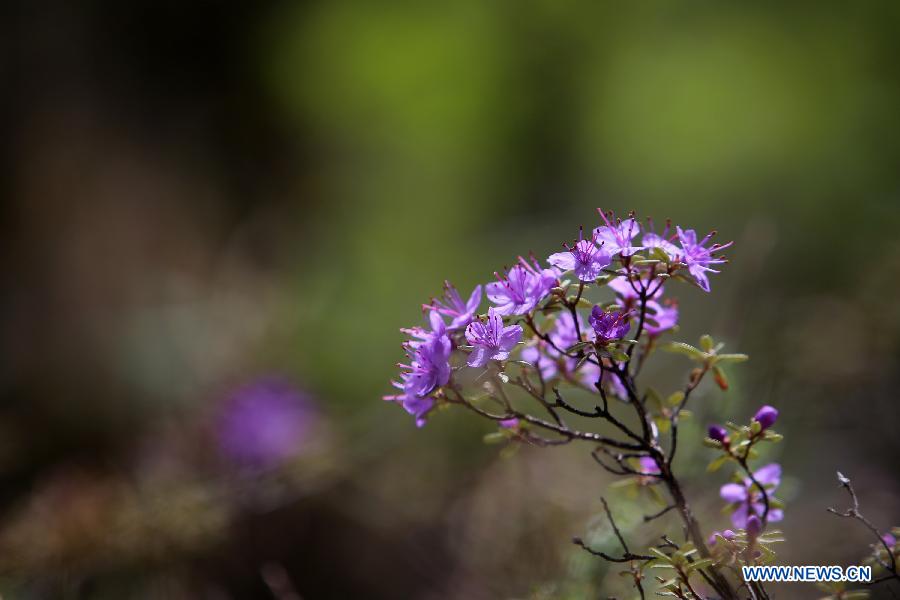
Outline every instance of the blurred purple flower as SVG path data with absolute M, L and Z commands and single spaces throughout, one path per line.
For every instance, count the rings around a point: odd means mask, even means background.
M 765 430 L 771 427 L 777 420 L 779 412 L 776 408 L 768 405 L 765 405 L 759 409 L 753 418 L 753 420 L 759 422 L 762 429 Z
M 519 423 L 519 418 L 511 418 L 509 419 L 502 420 L 498 422 L 501 427 L 507 429 L 513 429 L 518 427 Z
M 275 466 L 297 454 L 308 437 L 318 417 L 309 397 L 283 378 L 269 377 L 256 380 L 234 390 L 226 400 L 218 419 L 217 430 L 220 447 L 223 453 L 234 462 L 248 466 L 261 467 Z
M 583 232 L 580 231 L 578 240 L 573 247 L 563 244 L 567 251 L 553 254 L 546 260 L 552 265 L 564 271 L 573 271 L 578 279 L 585 282 L 593 282 L 611 262 L 611 257 L 602 245 L 598 247 L 596 243 L 596 236 L 589 240 L 583 239 Z
M 708 541 L 708 545 L 715 545 L 718 537 L 720 536 L 728 541 L 733 540 L 736 535 L 733 530 L 727 529 L 720 531 L 715 531 L 709 536 Z
M 710 288 L 706 272 L 719 273 L 709 266 L 728 262 L 724 259 L 713 255 L 717 252 L 730 246 L 732 242 L 722 245 L 714 244 L 708 248 L 704 245 L 714 236 L 714 232 L 707 235 L 698 243 L 695 230 L 683 230 L 677 226 L 678 237 L 682 248 L 679 254 L 681 260 L 687 265 L 689 273 L 704 291 L 709 292 Z
M 630 327 L 628 319 L 630 313 L 615 309 L 609 312 L 605 312 L 601 306 L 594 306 L 589 319 L 591 325 L 596 335 L 596 342 L 602 345 L 622 338 L 628 331 Z
M 508 270 L 504 278 L 495 273 L 498 281 L 487 284 L 486 290 L 489 300 L 496 305 L 498 314 L 506 316 L 524 314 L 533 310 L 541 300 L 547 296 L 550 290 L 557 282 L 557 275 L 552 269 L 541 269 L 535 260 L 533 266 L 520 257 L 518 263 Z
M 655 322 L 655 324 L 646 320 L 644 328 L 650 336 L 657 336 L 664 332 L 673 328 L 677 325 L 679 314 L 677 305 L 673 303 L 661 304 L 654 300 L 648 300 L 646 304 L 648 310 L 646 315 Z
M 536 346 L 528 346 L 521 352 L 522 359 L 536 366 L 544 379 L 550 379 L 558 373 L 558 366 L 561 355 L 557 348 L 564 351 L 579 342 L 578 331 L 581 331 L 583 338 L 589 341 L 593 339 L 593 331 L 584 325 L 579 314 L 577 320 L 578 328 L 576 322 L 568 312 L 559 313 L 552 330 L 547 334 L 552 344 L 540 340 Z M 599 377 L 599 367 L 592 363 L 584 363 L 578 373 L 587 385 L 592 385 Z M 566 357 L 563 363 L 565 375 L 573 373 L 579 359 Z
M 495 307 L 490 307 L 486 323 L 476 321 L 469 324 L 465 333 L 466 340 L 475 347 L 468 360 L 469 367 L 484 367 L 491 360 L 506 360 L 509 356 L 510 352 L 521 339 L 523 331 L 521 325 L 504 326 L 502 318 Z
M 659 468 L 655 461 L 652 457 L 648 456 L 643 456 L 639 458 L 640 469 L 640 473 L 648 475 L 656 475 L 660 473 Z
M 477 285 L 467 301 L 463 301 L 458 291 L 449 281 L 445 281 L 443 299 L 433 299 L 431 303 L 424 307 L 451 318 L 451 322 L 447 328 L 451 330 L 458 330 L 464 328 L 473 321 L 481 302 L 482 294 L 482 285 Z
M 675 257 L 679 255 L 679 248 L 665 237 L 666 233 L 664 232 L 662 236 L 653 232 L 647 232 L 642 238 L 642 245 L 646 248 L 659 248 L 665 252 L 670 257 Z M 668 232 L 668 225 L 666 229 Z
M 647 287 L 650 293 L 648 300 L 658 299 L 664 294 L 664 287 L 662 283 L 655 281 L 650 281 L 646 278 L 634 281 L 630 280 L 625 276 L 619 276 L 609 282 L 608 285 L 616 294 L 618 304 L 625 310 L 636 310 L 638 306 L 639 292 L 642 287 Z
M 747 519 L 746 526 L 746 530 L 748 535 L 751 539 L 757 537 L 761 533 L 763 529 L 763 525 L 761 521 L 757 515 L 751 514 Z
M 897 544 L 897 538 L 890 533 L 885 533 L 880 539 L 888 546 L 892 548 Z
M 728 433 L 726 429 L 720 425 L 714 424 L 708 427 L 708 437 L 714 440 L 721 442 L 725 440 L 728 436 Z
M 749 478 L 745 478 L 742 483 L 729 483 L 721 487 L 720 492 L 721 498 L 730 503 L 737 504 L 737 508 L 731 515 L 733 526 L 747 529 L 748 518 L 752 515 L 762 516 L 765 510 L 765 505 L 760 492 Z M 766 489 L 769 500 L 773 498 L 772 494 L 780 483 L 781 467 L 776 463 L 770 463 L 754 472 L 755 479 Z M 776 522 L 783 519 L 783 510 L 771 507 L 767 516 L 767 522 Z

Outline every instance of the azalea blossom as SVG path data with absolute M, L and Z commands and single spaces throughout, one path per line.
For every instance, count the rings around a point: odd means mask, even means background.
M 429 396 L 435 389 L 448 383 L 450 376 L 450 368 L 449 359 L 452 347 L 449 337 L 445 333 L 427 341 L 419 342 L 415 345 L 411 342 L 404 343 L 404 347 L 410 360 L 409 364 L 397 364 L 402 370 L 399 381 L 391 381 L 394 386 L 403 392 L 399 394 L 386 396 L 383 399 L 400 403 L 405 410 L 416 418 L 416 424 L 420 427 L 425 424 L 425 415 L 434 407 L 434 399 Z
M 594 306 L 589 319 L 590 323 L 594 330 L 597 343 L 602 344 L 606 344 L 612 341 L 620 339 L 627 333 L 630 327 L 628 320 L 629 313 L 616 309 L 606 313 L 601 306 Z
M 679 313 L 677 305 L 673 303 L 661 304 L 654 300 L 648 300 L 646 304 L 647 310 L 647 315 L 650 320 L 645 321 L 644 328 L 650 336 L 654 337 L 659 335 L 664 332 L 673 328 L 677 325 Z
M 467 341 L 474 347 L 468 361 L 469 367 L 484 367 L 491 360 L 504 360 L 508 359 L 510 352 L 521 339 L 523 331 L 521 325 L 504 326 L 498 310 L 494 307 L 490 307 L 486 322 L 476 321 L 469 324 L 465 333 Z
M 547 335 L 551 343 L 538 339 L 536 344 L 523 348 L 521 355 L 522 359 L 534 365 L 539 369 L 544 379 L 549 379 L 559 374 L 559 364 L 563 367 L 563 375 L 570 375 L 575 372 L 575 368 L 579 362 L 578 358 L 561 355 L 560 350 L 565 351 L 580 341 L 593 341 L 595 332 L 590 328 L 585 326 L 580 316 L 577 317 L 577 325 L 570 313 L 560 313 L 555 322 L 553 328 Z M 599 377 L 599 368 L 595 363 L 587 362 L 582 364 L 578 374 L 578 379 L 586 385 L 592 385 Z
M 762 516 L 765 511 L 765 504 L 761 493 L 749 477 L 744 479 L 742 483 L 729 483 L 721 487 L 720 492 L 721 498 L 736 505 L 736 509 L 731 516 L 732 522 L 735 527 L 746 529 L 748 518 L 752 515 Z M 776 463 L 771 463 L 760 468 L 754 472 L 754 477 L 759 484 L 765 487 L 770 503 L 773 498 L 772 494 L 780 482 L 781 466 Z M 766 518 L 767 522 L 776 522 L 783 519 L 783 510 L 771 507 Z
M 551 269 L 543 269 L 535 262 L 531 265 L 521 257 L 518 263 L 508 270 L 504 278 L 495 273 L 498 281 L 487 284 L 486 289 L 488 298 L 496 307 L 498 314 L 506 316 L 525 314 L 532 311 L 549 293 L 552 288 L 557 284 L 557 274 Z
M 597 241 L 602 242 L 606 251 L 612 256 L 619 254 L 624 257 L 630 256 L 645 247 L 632 245 L 632 240 L 640 231 L 640 224 L 633 218 L 629 218 L 622 221 L 618 221 L 607 216 L 602 210 L 597 209 L 605 224 L 594 229 L 594 237 Z
M 553 254 L 547 259 L 550 264 L 564 271 L 573 271 L 578 279 L 584 282 L 591 282 L 601 275 L 604 269 L 610 265 L 611 257 L 604 247 L 603 242 L 599 247 L 596 243 L 596 236 L 589 240 L 582 239 L 583 232 L 579 232 L 579 239 L 572 248 L 565 244 L 566 251 Z
M 712 269 L 710 265 L 724 264 L 727 260 L 715 256 L 716 252 L 731 246 L 732 242 L 722 245 L 714 244 L 708 247 L 705 245 L 711 238 L 714 233 L 710 233 L 698 242 L 695 230 L 682 230 L 680 226 L 676 228 L 681 248 L 678 256 L 687 266 L 689 272 L 696 282 L 703 290 L 709 293 L 710 289 L 707 272 L 718 273 L 719 271 Z
M 458 291 L 449 281 L 445 281 L 444 288 L 444 294 L 442 299 L 434 299 L 425 308 L 450 318 L 451 322 L 446 328 L 450 330 L 458 330 L 463 329 L 474 320 L 482 298 L 482 285 L 476 285 L 468 300 L 464 302 Z

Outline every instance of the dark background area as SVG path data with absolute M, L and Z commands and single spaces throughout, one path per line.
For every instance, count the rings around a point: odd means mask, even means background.
M 529 249 L 543 257 L 596 219 L 595 206 L 673 220 L 736 242 L 711 294 L 681 288 L 682 340 L 708 332 L 753 360 L 732 369 L 728 394 L 701 387 L 687 441 L 709 420 L 746 420 L 763 402 L 779 406 L 784 440 L 770 455 L 784 464 L 785 533 L 781 564 L 857 564 L 868 551 L 866 532 L 824 512 L 845 502 L 833 476 L 836 468 L 853 478 L 867 514 L 883 528 L 898 523 L 897 393 L 900 376 L 900 204 L 900 10 L 895 3 L 615 4 L 580 2 L 338 2 L 7 2 L 0 17 L 0 188 L 5 199 L 0 217 L 0 592 L 11 598 L 290 598 L 584 598 L 619 592 L 619 575 L 572 546 L 570 536 L 590 531 L 604 544 L 598 498 L 609 482 L 578 449 L 523 449 L 508 460 L 480 441 L 486 425 L 450 410 L 418 431 L 401 410 L 379 401 L 401 356 L 399 327 L 413 324 L 446 277 L 467 289 Z M 275 374 L 299 388 L 317 416 L 291 459 L 261 471 L 235 467 L 217 449 L 217 418 L 239 386 Z M 706 528 L 725 526 L 716 492 L 726 475 L 704 476 L 707 450 L 687 443 L 679 462 Z M 636 540 L 654 533 L 637 523 L 642 510 L 623 499 L 621 519 Z M 662 381 L 679 382 L 684 365 L 668 357 L 654 374 Z M 783 598 L 817 597 L 813 585 L 782 587 Z

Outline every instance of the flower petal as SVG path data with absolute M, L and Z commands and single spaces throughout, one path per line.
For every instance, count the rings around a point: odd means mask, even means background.
M 503 328 L 499 341 L 501 349 L 508 351 L 512 349 L 521 339 L 523 332 L 521 325 L 513 325 Z
M 722 486 L 720 490 L 720 497 L 728 502 L 742 502 L 746 500 L 747 496 L 747 491 L 745 486 L 735 483 L 730 483 Z
M 548 263 L 565 271 L 573 270 L 575 267 L 577 262 L 572 252 L 567 251 L 553 254 L 547 258 Z
M 776 463 L 771 463 L 760 468 L 754 472 L 754 476 L 759 483 L 764 486 L 771 485 L 774 487 L 778 486 L 780 482 L 781 472 L 781 466 Z

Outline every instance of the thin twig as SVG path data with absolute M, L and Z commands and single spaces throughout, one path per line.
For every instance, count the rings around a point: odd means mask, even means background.
M 860 513 L 858 497 L 849 478 L 845 477 L 841 472 L 837 472 L 837 477 L 842 487 L 847 491 L 851 498 L 852 506 L 844 512 L 840 512 L 831 507 L 827 508 L 828 512 L 842 517 L 855 519 L 860 522 L 871 531 L 878 541 L 884 548 L 889 559 L 888 563 L 880 559 L 876 553 L 875 557 L 879 564 L 891 573 L 890 579 L 895 579 L 900 582 L 900 574 L 897 569 L 897 558 L 889 544 L 884 539 L 884 535 L 864 516 Z

